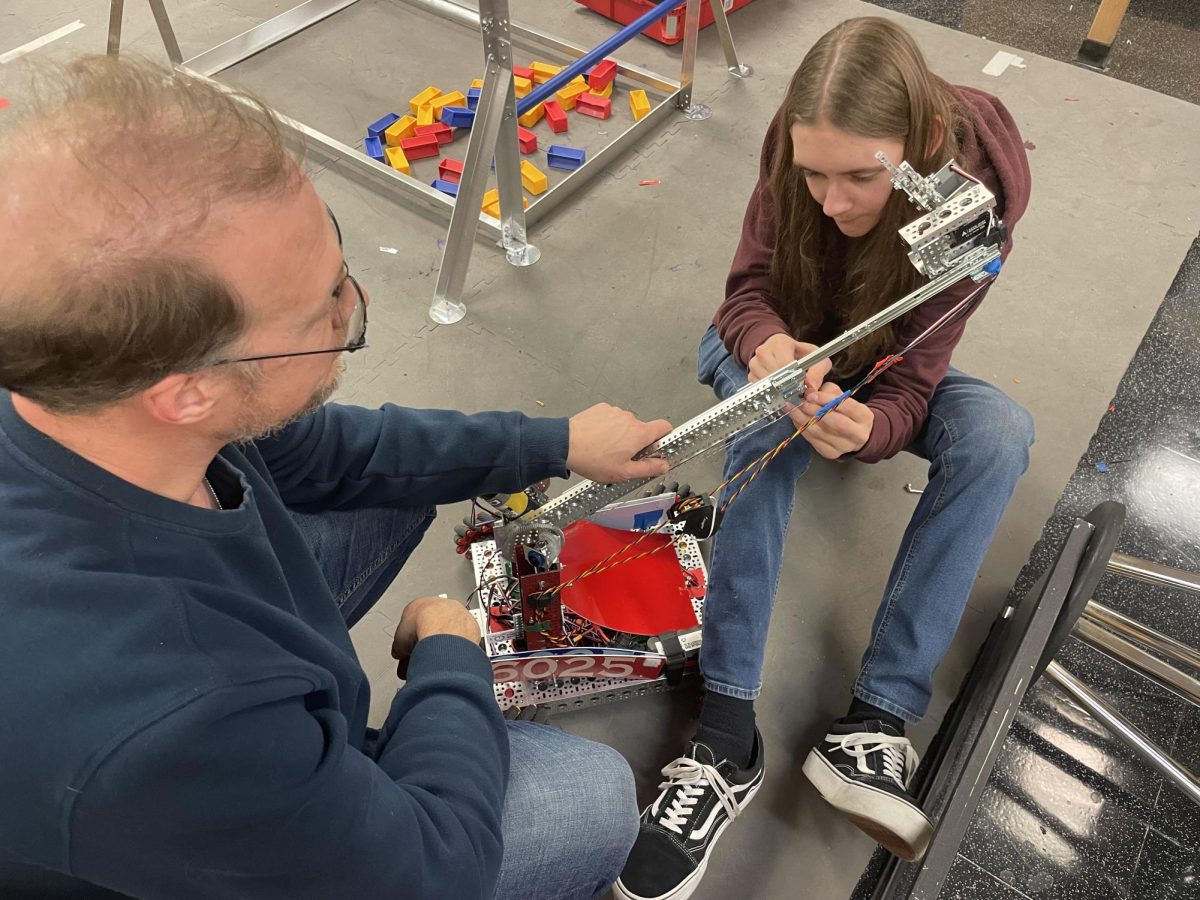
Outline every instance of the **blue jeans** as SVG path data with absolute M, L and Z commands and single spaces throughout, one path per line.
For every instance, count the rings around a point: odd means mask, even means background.
M 499 900 L 585 900 L 606 891 L 619 875 L 639 829 L 632 773 L 623 757 L 609 747 L 530 722 L 509 721 L 510 778 L 502 821 L 504 853 L 495 896 Z M 420 541 L 436 514 L 433 508 L 374 508 L 317 514 L 291 513 L 316 557 L 349 628 L 374 606 Z
M 858 698 L 912 722 L 921 720 L 932 694 L 932 678 L 955 633 L 983 558 L 1016 483 L 1027 467 L 1034 436 L 1033 419 L 1021 406 L 991 385 L 950 368 L 931 399 L 928 418 L 906 450 L 929 461 L 928 485 L 919 499 L 892 566 L 853 693 Z M 744 699 L 755 699 L 761 690 L 763 658 L 797 481 L 809 469 L 812 447 L 800 437 L 772 460 L 729 508 L 714 543 L 700 662 L 708 690 Z M 727 351 L 713 326 L 700 341 L 698 376 L 723 400 L 747 383 L 747 373 Z M 725 478 L 742 469 L 790 435 L 796 426 L 786 417 L 726 446 Z

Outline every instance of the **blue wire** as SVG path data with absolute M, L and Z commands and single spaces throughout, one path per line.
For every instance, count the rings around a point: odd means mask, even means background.
M 829 411 L 838 405 L 851 394 L 851 390 L 845 390 L 837 397 L 827 403 L 815 414 L 814 419 L 819 420 Z

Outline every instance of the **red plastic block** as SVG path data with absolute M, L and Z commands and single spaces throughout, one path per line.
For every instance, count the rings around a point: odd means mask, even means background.
M 551 128 L 556 133 L 560 133 L 568 130 L 568 117 L 556 100 L 550 100 L 545 102 L 544 107 L 544 116 Z
M 576 105 L 576 111 L 581 114 L 600 119 L 608 119 L 611 114 L 611 100 L 588 93 L 579 95 Z
M 514 76 L 526 78 L 532 82 L 534 79 L 534 69 L 515 65 L 512 68 Z
M 518 126 L 518 140 L 521 154 L 528 154 L 536 152 L 538 148 L 537 137 L 535 133 L 524 127 Z
M 439 164 L 439 178 L 443 180 L 460 183 L 464 168 L 464 164 L 462 161 L 447 157 L 442 159 Z
M 594 90 L 602 90 L 614 82 L 619 67 L 613 60 L 603 60 L 590 70 L 588 77 L 589 87 Z
M 425 136 L 429 135 L 434 136 L 439 144 L 444 144 L 449 143 L 454 140 L 453 129 L 449 126 L 441 122 L 437 122 L 429 125 L 417 126 L 416 130 L 417 136 Z
M 419 134 L 415 137 L 402 140 L 400 145 L 406 157 L 410 160 L 436 156 L 440 153 L 438 138 L 432 134 Z

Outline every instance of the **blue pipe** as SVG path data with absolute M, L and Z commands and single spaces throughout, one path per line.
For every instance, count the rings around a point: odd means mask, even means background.
M 629 41 L 647 27 L 663 18 L 674 9 L 682 5 L 683 0 L 663 0 L 654 7 L 607 39 L 543 84 L 538 86 L 517 102 L 517 115 L 523 115 L 543 101 L 550 98 L 562 86 L 603 58 Z

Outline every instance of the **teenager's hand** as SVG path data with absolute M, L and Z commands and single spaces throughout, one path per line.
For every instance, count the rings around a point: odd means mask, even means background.
M 787 364 L 803 357 L 817 349 L 816 345 L 795 340 L 787 333 L 777 333 L 766 340 L 757 348 L 748 368 L 750 382 L 760 380 Z M 816 391 L 829 372 L 832 364 L 828 359 L 815 364 L 805 375 L 805 384 L 809 391 Z
M 458 635 L 476 644 L 480 639 L 480 629 L 476 620 L 458 600 L 427 596 L 415 599 L 405 607 L 400 622 L 395 631 L 391 653 L 394 659 L 398 660 L 397 673 L 400 678 L 406 678 L 408 664 L 416 644 L 424 638 L 438 634 Z
M 874 413 L 868 406 L 848 397 L 840 405 L 826 413 L 820 420 L 805 430 L 802 435 L 820 455 L 828 459 L 837 459 L 845 454 L 857 452 L 866 444 L 873 426 Z M 840 395 L 844 391 L 836 384 L 826 381 L 818 391 L 809 391 L 801 404 L 789 414 L 799 429 L 826 404 Z
M 631 413 L 601 402 L 577 414 L 569 419 L 569 443 L 567 465 L 570 470 L 596 482 L 607 484 L 638 478 L 654 478 L 665 474 L 670 466 L 664 458 L 650 458 L 634 461 L 632 457 L 645 447 L 667 434 L 671 429 L 670 423 L 662 419 L 644 423 Z

